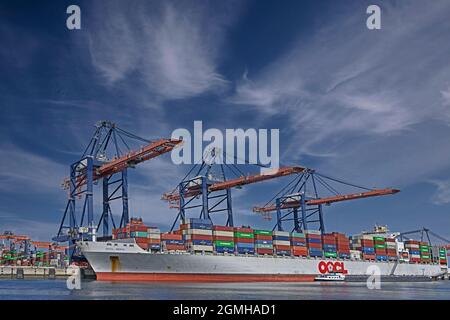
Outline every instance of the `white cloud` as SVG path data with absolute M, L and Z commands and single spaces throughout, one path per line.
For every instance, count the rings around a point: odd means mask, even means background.
M 256 74 L 250 75 L 239 82 L 231 102 L 254 108 L 257 113 L 266 115 L 264 121 L 271 123 L 273 115 L 287 116 L 280 133 L 290 137 L 281 155 L 284 163 L 299 162 L 305 155 L 324 156 L 319 165 L 343 176 L 361 178 L 361 181 L 381 181 L 374 171 L 392 182 L 416 182 L 447 166 L 450 155 L 442 149 L 449 145 L 441 136 L 449 134 L 447 125 L 450 115 L 442 100 L 448 101 L 449 94 L 446 90 L 450 81 L 450 67 L 448 63 L 450 44 L 447 40 L 450 24 L 445 14 L 450 10 L 449 2 L 434 2 L 432 6 L 419 1 L 393 5 L 384 4 L 382 31 L 368 31 L 363 20 L 354 13 L 360 6 L 350 7 L 346 15 L 337 15 L 337 19 L 325 21 L 321 29 L 311 36 L 299 38 L 288 51 Z M 404 159 L 402 166 L 397 159 Z
M 55 162 L 45 157 L 28 152 L 15 147 L 10 147 L 3 145 L 2 150 L 3 156 L 0 161 L 0 190 L 11 192 L 17 191 L 26 192 L 49 193 L 61 192 L 63 191 L 59 188 L 68 169 L 62 165 Z
M 89 47 L 93 64 L 110 84 L 118 85 L 121 80 L 128 81 L 132 79 L 144 83 L 147 88 L 160 99 L 176 99 L 194 96 L 202 93 L 220 90 L 227 84 L 218 71 L 218 64 L 221 58 L 220 49 L 225 37 L 227 29 L 237 14 L 235 2 L 227 2 L 227 4 L 165 1 L 163 2 L 108 2 L 107 6 L 98 5 L 93 12 L 100 15 L 94 17 L 95 22 L 90 30 Z
M 434 185 L 436 188 L 436 190 L 431 199 L 432 203 L 437 205 L 441 205 L 450 203 L 450 181 L 444 180 L 431 180 L 430 183 Z

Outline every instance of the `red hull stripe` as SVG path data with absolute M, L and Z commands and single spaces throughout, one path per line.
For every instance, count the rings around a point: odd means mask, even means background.
M 205 274 L 161 273 L 143 273 L 100 272 L 96 273 L 98 281 L 138 281 L 173 282 L 310 282 L 314 281 L 315 275 L 260 275 L 238 274 Z

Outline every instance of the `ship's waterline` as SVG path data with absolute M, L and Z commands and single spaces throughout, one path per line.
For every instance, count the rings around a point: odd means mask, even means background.
M 350 275 L 368 275 L 369 266 L 377 266 L 381 276 L 393 275 L 398 276 L 422 276 L 435 277 L 445 272 L 439 264 L 421 264 L 386 262 L 341 260 L 270 256 L 256 256 L 189 253 L 153 253 L 146 251 L 131 243 L 111 242 L 83 242 L 78 245 L 96 273 L 98 280 L 129 281 L 168 281 L 191 282 L 238 282 L 242 281 L 253 282 L 276 281 L 303 282 L 312 281 L 316 275 L 326 272 L 340 272 Z

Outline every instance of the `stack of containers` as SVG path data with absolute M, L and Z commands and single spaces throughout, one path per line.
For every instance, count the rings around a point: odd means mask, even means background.
M 387 238 L 386 241 L 386 247 L 387 259 L 390 260 L 396 260 L 398 256 L 397 251 L 397 247 L 396 240 L 393 238 Z
M 334 237 L 336 242 L 337 252 L 339 258 L 348 259 L 350 258 L 350 244 L 349 239 L 346 235 L 341 233 L 333 232 Z
M 220 253 L 234 253 L 234 229 L 233 227 L 221 226 L 213 226 L 213 234 L 214 248 L 215 252 Z
M 150 227 L 147 232 L 148 236 L 148 249 L 151 250 L 157 251 L 161 249 L 161 233 L 160 229 L 156 228 Z
M 376 258 L 374 245 L 373 236 L 369 235 L 355 235 L 351 237 L 351 247 L 353 250 L 357 250 L 361 251 L 362 259 L 365 260 L 375 260 Z
M 130 237 L 135 239 L 136 242 L 138 246 L 145 250 L 149 249 L 148 248 L 148 232 L 147 234 L 148 227 L 142 224 L 137 224 L 135 225 L 130 225 L 129 227 L 130 233 Z
M 308 251 L 307 247 L 306 238 L 304 233 L 295 232 L 291 232 L 291 240 L 292 254 L 295 256 L 306 256 L 308 255 Z
M 324 256 L 327 258 L 337 258 L 337 249 L 335 237 L 333 234 L 323 234 L 322 237 Z
M 431 261 L 430 247 L 428 243 L 426 242 L 419 242 L 420 255 L 420 259 L 422 263 L 430 263 Z
M 185 250 L 185 247 L 183 237 L 181 234 L 169 233 L 162 233 L 160 234 L 161 244 L 161 248 L 165 251 Z
M 442 265 L 447 265 L 446 249 L 444 248 L 439 248 L 439 263 Z
M 387 261 L 386 241 L 385 237 L 379 236 L 374 236 L 373 239 L 375 251 L 376 259 L 378 261 Z
M 291 245 L 290 234 L 289 232 L 281 231 L 273 231 L 272 233 L 273 239 L 273 243 L 274 253 L 278 255 L 286 256 L 290 256 L 291 254 Z
M 256 251 L 257 254 L 262 255 L 267 255 L 265 254 L 271 255 L 274 253 L 273 240 L 273 235 L 272 231 L 262 230 L 254 230 L 254 239 Z
M 304 232 L 306 236 L 306 240 L 310 257 L 322 257 L 323 255 L 323 250 L 321 236 L 321 232 L 316 230 L 305 230 Z
M 188 248 L 192 251 L 205 252 L 213 252 L 213 225 L 210 219 L 206 219 L 194 218 L 186 219 L 186 223 L 182 232 Z
M 255 254 L 254 239 L 254 233 L 253 229 L 245 227 L 236 227 L 234 230 L 234 237 L 236 249 L 237 254 Z
M 405 247 L 409 252 L 409 261 L 415 263 L 419 263 L 420 261 L 420 245 L 419 241 L 413 240 L 408 240 L 406 241 L 405 242 Z

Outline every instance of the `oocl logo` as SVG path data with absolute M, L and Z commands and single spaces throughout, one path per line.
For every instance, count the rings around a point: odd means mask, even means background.
M 330 262 L 321 261 L 318 265 L 319 272 L 322 274 L 329 273 L 340 273 L 347 274 L 348 270 L 345 269 L 344 262 L 338 262 L 340 261 L 335 262 L 329 261 Z

